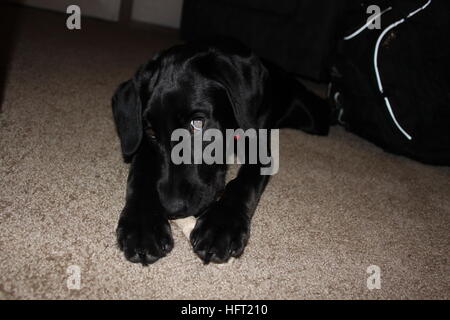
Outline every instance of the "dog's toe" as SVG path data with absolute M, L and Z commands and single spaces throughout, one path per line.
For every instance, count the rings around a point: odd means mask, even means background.
M 212 262 L 215 263 L 226 263 L 232 257 L 237 257 L 242 254 L 246 245 L 249 233 L 249 225 L 247 219 L 230 215 L 224 216 L 215 213 L 213 214 L 207 214 L 199 218 L 195 227 L 191 234 L 190 240 L 194 251 L 205 264 Z
M 120 219 L 117 231 L 117 238 L 119 247 L 123 252 L 126 259 L 133 263 L 140 263 L 144 265 L 148 265 L 154 263 L 161 258 L 167 255 L 173 248 L 173 240 L 169 224 L 164 221 L 153 221 L 149 223 L 126 221 L 126 219 Z

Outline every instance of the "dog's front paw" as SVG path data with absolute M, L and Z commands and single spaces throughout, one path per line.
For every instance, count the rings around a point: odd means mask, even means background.
M 134 263 L 142 263 L 144 266 L 155 262 L 159 259 L 167 255 L 173 248 L 173 238 L 168 220 L 160 216 L 138 216 L 122 215 L 119 221 L 116 233 L 119 247 L 124 253 L 127 260 Z
M 217 202 L 204 213 L 197 221 L 195 227 L 190 236 L 190 240 L 193 247 L 194 251 L 206 264 L 210 262 L 221 263 L 225 263 L 232 257 L 239 257 L 243 252 L 249 237 L 250 221 L 244 213 L 236 213 L 236 208 L 228 207 L 219 202 Z

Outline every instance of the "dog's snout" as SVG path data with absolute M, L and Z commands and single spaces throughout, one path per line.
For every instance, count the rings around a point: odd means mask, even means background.
M 189 215 L 188 214 L 188 209 L 186 201 L 180 198 L 174 198 L 172 197 L 167 199 L 162 203 L 167 212 L 167 214 L 171 217 L 177 218 L 181 217 Z
M 163 206 L 169 216 L 176 218 L 186 216 L 188 213 L 188 204 L 186 199 L 186 195 L 183 195 L 183 193 L 178 186 L 174 186 L 169 184 L 162 184 L 159 188 L 159 194 L 162 206 Z

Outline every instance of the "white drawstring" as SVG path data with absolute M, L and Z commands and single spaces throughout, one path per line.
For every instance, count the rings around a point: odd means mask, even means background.
M 373 21 L 374 21 L 379 18 L 385 13 L 393 9 L 391 8 L 393 7 L 388 7 L 388 8 L 376 15 L 367 21 L 367 23 L 353 33 L 345 37 L 344 36 L 344 40 L 349 40 L 355 37 L 368 28 L 369 25 L 373 23 Z
M 378 62 L 379 48 L 383 39 L 388 32 L 395 28 L 399 25 L 403 23 L 408 19 L 425 9 L 431 4 L 432 0 L 427 0 L 426 4 L 416 10 L 412 12 L 405 18 L 403 18 L 387 27 L 381 34 L 377 40 L 375 48 L 374 57 L 374 67 L 377 81 L 380 93 L 384 96 L 384 88 L 382 84 L 381 78 L 378 66 Z M 384 98 L 385 103 L 390 115 L 394 122 L 397 127 L 401 132 L 408 140 L 412 140 L 412 138 L 402 127 L 398 122 L 396 118 L 389 100 L 386 96 Z M 361 33 L 361 32 L 367 28 L 369 24 L 386 12 L 393 8 L 390 7 L 368 21 L 363 27 L 359 29 L 354 33 L 344 38 L 344 40 L 349 40 Z
M 384 95 L 384 89 L 382 83 L 378 65 L 378 57 L 380 44 L 387 33 L 410 18 L 426 8 L 431 4 L 432 0 L 428 0 L 426 4 L 420 8 L 410 13 L 407 17 L 400 20 L 392 24 L 382 32 L 378 39 L 375 47 L 374 60 L 374 67 L 376 75 L 377 82 L 379 87 L 380 93 Z M 384 97 L 385 103 L 390 115 L 394 122 L 397 127 L 401 132 L 408 140 L 412 140 L 412 138 L 402 127 L 398 122 L 396 118 L 389 100 L 387 97 Z

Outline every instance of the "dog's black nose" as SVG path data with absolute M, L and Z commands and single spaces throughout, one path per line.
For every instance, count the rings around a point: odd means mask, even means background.
M 186 202 L 181 199 L 175 199 L 171 198 L 173 199 L 168 199 L 168 202 L 163 204 L 166 210 L 169 212 L 173 214 L 188 210 L 187 209 L 187 207 Z
M 167 197 L 162 201 L 161 201 L 163 206 L 166 211 L 168 216 L 171 218 L 179 218 L 184 217 L 189 215 L 187 211 L 188 211 L 188 209 L 187 202 L 182 199 L 178 198 L 171 197 Z
M 165 210 L 168 217 L 176 218 L 180 218 L 188 216 L 191 205 L 189 200 L 192 199 L 193 190 L 193 186 L 187 183 L 185 179 L 173 179 L 173 175 L 172 178 L 162 182 L 158 186 L 158 191 L 161 203 L 161 204 Z

